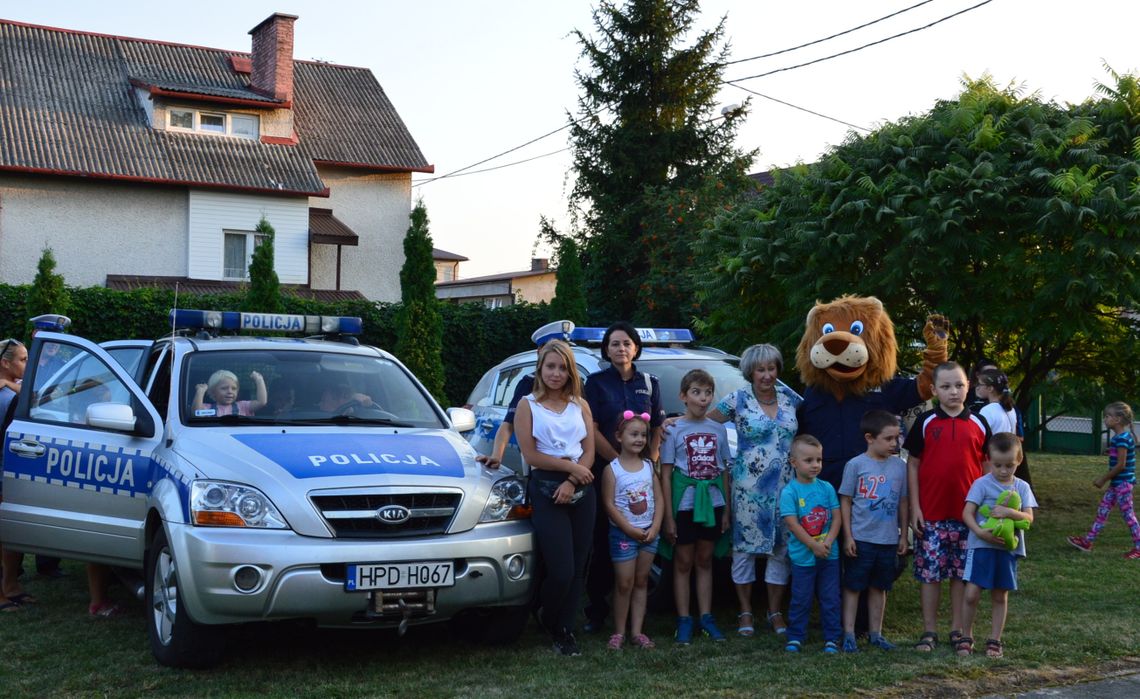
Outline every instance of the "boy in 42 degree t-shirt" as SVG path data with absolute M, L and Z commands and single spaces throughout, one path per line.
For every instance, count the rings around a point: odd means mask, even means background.
M 790 458 L 796 476 L 780 493 L 779 511 L 790 533 L 788 551 L 792 566 L 791 583 L 791 597 L 785 651 L 798 654 L 805 637 L 813 599 L 818 599 L 821 624 L 825 641 L 824 653 L 838 653 L 841 630 L 840 620 L 838 548 L 835 543 L 841 528 L 839 504 L 834 488 L 818 477 L 823 465 L 822 447 L 818 439 L 810 435 L 798 435 L 792 443 Z
M 894 650 L 895 646 L 881 635 L 887 592 L 891 591 L 896 575 L 899 554 L 905 553 L 907 542 L 905 536 L 908 516 L 906 464 L 893 453 L 898 441 L 900 430 L 898 417 L 884 410 L 870 410 L 863 416 L 860 426 L 867 444 L 867 451 L 846 463 L 839 492 L 843 526 L 844 552 L 848 556 L 843 577 L 843 652 L 858 652 L 855 635 L 855 618 L 860 594 L 866 589 L 870 644 L 883 650 Z
M 932 652 L 937 642 L 937 611 L 940 599 L 942 581 L 949 580 L 951 599 L 951 622 L 950 641 L 953 645 L 962 637 L 964 586 L 963 577 L 967 548 L 968 528 L 961 518 L 967 492 L 974 481 L 981 477 L 990 430 L 986 422 L 965 407 L 968 385 L 965 372 L 958 363 L 948 362 L 935 367 L 933 374 L 935 395 L 939 406 L 918 417 L 904 444 L 909 453 L 907 467 L 911 526 L 916 533 L 914 576 L 921 584 L 921 602 L 924 630 L 914 649 L 924 652 Z

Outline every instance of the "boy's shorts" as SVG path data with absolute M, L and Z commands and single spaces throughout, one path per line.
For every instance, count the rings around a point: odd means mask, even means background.
M 720 526 L 724 512 L 724 506 L 714 508 L 715 525 L 711 527 L 697 524 L 693 521 L 694 514 L 692 510 L 677 511 L 675 518 L 677 533 L 676 545 L 684 545 L 693 544 L 699 540 L 716 542 L 722 534 Z
M 964 572 L 964 578 L 966 582 L 972 583 L 983 589 L 994 590 L 1017 590 L 1017 576 L 1018 558 L 1008 551 L 985 547 L 968 549 Z
M 629 537 L 620 529 L 611 523 L 609 530 L 610 556 L 612 561 L 617 562 L 627 561 L 636 559 L 641 552 L 655 554 L 658 547 L 659 537 L 654 538 L 651 542 L 647 543 L 637 541 Z
M 853 591 L 862 591 L 870 587 L 884 591 L 891 591 L 896 576 L 898 556 L 897 545 L 885 544 L 878 544 L 856 540 L 857 553 L 855 557 L 846 559 L 843 574 L 843 588 Z
M 787 553 L 786 544 L 774 550 L 770 555 L 756 554 L 737 551 L 733 550 L 732 557 L 731 575 L 734 584 L 750 584 L 756 582 L 756 559 L 761 558 L 766 559 L 765 568 L 764 582 L 770 584 L 785 585 L 789 584 L 791 569 Z
M 934 521 L 926 520 L 924 529 L 915 542 L 914 576 L 920 583 L 934 583 L 946 580 L 962 580 L 967 549 L 968 529 L 964 523 L 958 520 L 944 520 Z

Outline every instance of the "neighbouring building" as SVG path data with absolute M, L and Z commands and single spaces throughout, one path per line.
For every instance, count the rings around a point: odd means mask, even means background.
M 493 308 L 505 306 L 524 301 L 532 303 L 549 302 L 555 297 L 556 275 L 547 258 L 533 258 L 530 270 L 497 274 L 450 281 L 436 281 L 436 295 L 439 300 L 460 303 L 478 302 Z
M 436 282 L 449 281 L 459 280 L 459 263 L 470 260 L 467 257 L 454 253 L 442 250 L 437 248 L 433 248 L 433 260 L 436 271 Z
M 411 203 L 411 173 L 433 171 L 370 69 L 293 59 L 294 15 L 275 13 L 253 28 L 251 52 L 234 51 L 0 21 L 0 283 L 30 283 L 42 250 L 50 246 L 68 283 L 81 286 L 168 287 L 214 291 L 239 288 L 248 277 L 248 262 L 258 238 L 253 229 L 264 216 L 275 229 L 275 268 L 283 285 L 303 295 L 328 298 L 360 297 L 391 302 L 400 298 L 399 274 Z

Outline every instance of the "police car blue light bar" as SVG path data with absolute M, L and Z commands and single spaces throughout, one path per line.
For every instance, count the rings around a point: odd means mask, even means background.
M 55 332 L 66 332 L 72 322 L 70 318 L 64 315 L 56 314 L 43 314 L 30 319 L 35 329 L 39 330 Z
M 687 344 L 695 341 L 692 332 L 687 329 L 665 328 L 635 328 L 642 343 L 670 343 Z M 570 340 L 584 344 L 601 344 L 606 328 L 596 327 L 580 327 L 573 329 L 570 335 Z
M 575 327 L 574 322 L 567 320 L 562 320 L 550 323 L 541 327 L 534 332 L 531 337 L 536 346 L 540 347 L 549 341 L 554 339 L 569 340 Z
M 234 331 L 245 330 L 268 332 L 282 332 L 312 334 L 329 334 L 360 335 L 363 331 L 362 318 L 353 317 L 235 312 L 183 309 L 173 309 L 170 315 L 172 326 L 178 329 L 201 329 Z

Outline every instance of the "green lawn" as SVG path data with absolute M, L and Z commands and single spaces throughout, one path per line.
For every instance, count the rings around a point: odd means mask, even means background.
M 533 626 L 514 647 L 477 648 L 451 638 L 446 627 L 411 630 L 402 640 L 389 632 L 316 631 L 293 625 L 256 625 L 232 630 L 227 660 L 214 670 L 196 672 L 157 667 L 148 650 L 141 603 L 127 600 L 129 614 L 114 620 L 92 620 L 86 617 L 86 595 L 82 566 L 68 563 L 69 578 L 57 582 L 28 581 L 27 587 L 42 603 L 0 617 L 0 688 L 5 696 L 250 696 L 342 697 L 399 695 L 412 697 L 471 696 L 591 697 L 600 696 L 776 696 L 862 692 L 906 696 L 955 696 L 1014 691 L 1121 667 L 1140 667 L 1140 629 L 1136 611 L 1140 596 L 1140 562 L 1122 559 L 1130 543 L 1118 513 L 1109 523 L 1095 551 L 1087 556 L 1066 545 L 1064 536 L 1085 530 L 1094 514 L 1098 495 L 1089 482 L 1105 468 L 1101 458 L 1033 454 L 1031 459 L 1040 509 L 1028 540 L 1029 557 L 1020 566 L 1021 591 L 1012 595 L 1004 660 L 959 659 L 943 644 L 934 654 L 865 652 L 852 656 L 826 657 L 817 652 L 821 643 L 814 629 L 803 655 L 788 658 L 770 632 L 717 645 L 700 639 L 687 649 L 670 645 L 671 619 L 664 614 L 651 616 L 648 631 L 661 645 L 653 651 L 606 651 L 605 636 L 582 638 L 582 658 L 556 657 Z M 908 647 L 920 630 L 917 586 L 909 574 L 901 578 L 888 604 L 885 634 Z M 717 614 L 725 628 L 735 616 L 730 600 L 719 599 Z M 976 636 L 986 637 L 988 605 L 984 600 Z M 122 602 L 126 593 L 117 587 L 112 593 Z

